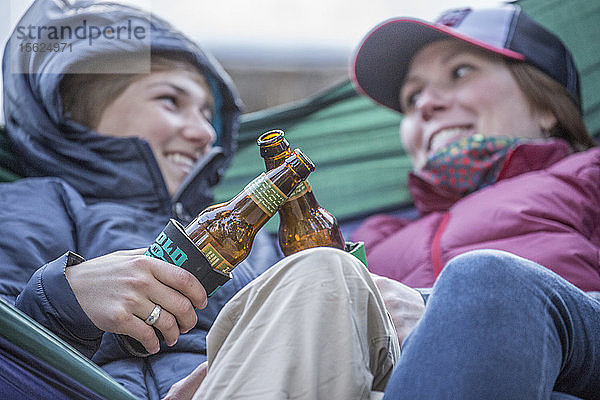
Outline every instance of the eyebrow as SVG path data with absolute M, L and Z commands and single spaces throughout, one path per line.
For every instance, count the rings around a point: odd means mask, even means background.
M 160 81 L 151 83 L 148 87 L 151 88 L 159 86 L 169 86 L 180 94 L 188 97 L 192 97 L 189 91 L 183 87 L 177 84 L 167 81 Z M 206 105 L 212 109 L 214 106 L 213 97 L 211 93 L 205 91 L 207 95 L 205 101 Z
M 455 58 L 465 53 L 469 53 L 468 49 L 462 46 L 455 46 L 455 47 L 454 51 L 450 52 L 449 53 L 442 57 L 442 63 L 446 63 Z
M 468 54 L 469 52 L 467 48 L 463 48 L 462 46 L 457 46 L 457 48 L 453 51 L 446 54 L 441 58 L 441 64 L 445 64 L 449 62 L 453 59 L 462 55 L 466 53 Z M 407 79 L 405 79 L 401 86 L 401 90 L 407 83 L 409 83 L 419 80 L 418 76 L 411 76 L 407 74 Z

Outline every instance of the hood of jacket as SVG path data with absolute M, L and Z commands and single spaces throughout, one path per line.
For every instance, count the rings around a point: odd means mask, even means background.
M 4 110 L 7 133 L 20 163 L 19 168 L 25 176 L 53 176 L 62 178 L 77 190 L 88 204 L 106 201 L 132 204 L 152 212 L 159 212 L 177 216 L 182 220 L 188 220 L 212 202 L 211 187 L 216 184 L 227 166 L 236 148 L 236 140 L 241 101 L 229 77 L 215 59 L 164 20 L 136 8 L 110 2 L 54 0 L 36 0 L 18 23 L 7 44 L 2 63 L 4 84 Z M 137 138 L 120 138 L 105 136 L 64 117 L 59 90 L 60 79 L 75 65 L 88 62 L 96 57 L 114 55 L 115 51 L 167 55 L 175 53 L 192 63 L 207 77 L 215 102 L 213 125 L 217 134 L 217 142 L 212 151 L 200 160 L 171 200 L 151 148 L 145 140 Z M 60 51 L 42 51 L 42 35 L 64 45 Z M 114 32 L 121 27 L 123 36 L 117 39 Z M 64 27 L 72 28 L 71 35 Z

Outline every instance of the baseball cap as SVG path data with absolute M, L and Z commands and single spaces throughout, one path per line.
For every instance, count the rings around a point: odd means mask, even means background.
M 463 8 L 446 11 L 433 23 L 411 18 L 395 18 L 380 23 L 367 34 L 357 49 L 351 74 L 357 89 L 381 104 L 396 111 L 402 112 L 399 100 L 399 91 L 414 55 L 424 46 L 440 39 L 455 38 L 511 59 L 523 61 L 536 67 L 566 88 L 577 107 L 581 112 L 581 99 L 579 77 L 572 55 L 559 38 L 536 22 L 516 5 L 506 5 L 498 8 L 482 9 Z

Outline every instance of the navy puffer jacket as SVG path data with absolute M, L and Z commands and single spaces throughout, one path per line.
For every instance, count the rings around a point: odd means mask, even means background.
M 75 258 L 68 252 L 74 252 L 88 259 L 119 250 L 147 247 L 171 218 L 176 218 L 184 224 L 212 202 L 211 188 L 223 172 L 234 152 L 240 101 L 229 79 L 215 60 L 165 22 L 136 9 L 116 4 L 85 1 L 36 0 L 17 26 L 54 27 L 79 25 L 77 21 L 86 20 L 88 26 L 146 26 L 150 31 L 150 41 L 119 41 L 120 51 L 150 51 L 158 53 L 183 55 L 208 77 L 216 104 L 214 124 L 218 135 L 217 145 L 211 153 L 199 161 L 179 192 L 171 200 L 148 142 L 137 138 L 120 138 L 103 136 L 64 117 L 58 89 L 62 73 L 75 64 L 115 50 L 115 39 L 100 37 L 89 44 L 89 38 L 64 40 L 71 44 L 71 52 L 20 52 L 19 43 L 35 40 L 19 38 L 17 29 L 11 38 L 3 59 L 4 93 L 4 109 L 7 132 L 26 178 L 0 186 L 0 295 L 51 329 L 101 366 L 134 394 L 142 398 L 157 399 L 165 395 L 172 384 L 187 375 L 205 359 L 205 336 L 219 310 L 238 290 L 276 261 L 278 257 L 271 239 L 265 232 L 257 236 L 250 257 L 234 270 L 234 278 L 210 298 L 208 308 L 198 311 L 198 325 L 171 347 L 163 347 L 158 354 L 145 358 L 130 357 L 117 343 L 113 334 L 101 332 L 91 322 L 78 304 L 65 278 L 64 267 Z

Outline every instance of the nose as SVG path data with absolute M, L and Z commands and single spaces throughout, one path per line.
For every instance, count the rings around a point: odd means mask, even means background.
M 210 121 L 201 113 L 196 113 L 190 112 L 185 121 L 181 131 L 182 136 L 186 139 L 191 142 L 203 152 L 213 145 L 216 140 L 216 132 Z
M 449 100 L 449 95 L 448 91 L 441 87 L 431 84 L 423 88 L 420 93 L 416 103 L 416 108 L 420 114 L 422 119 L 426 121 L 430 120 L 435 114 L 448 108 Z

